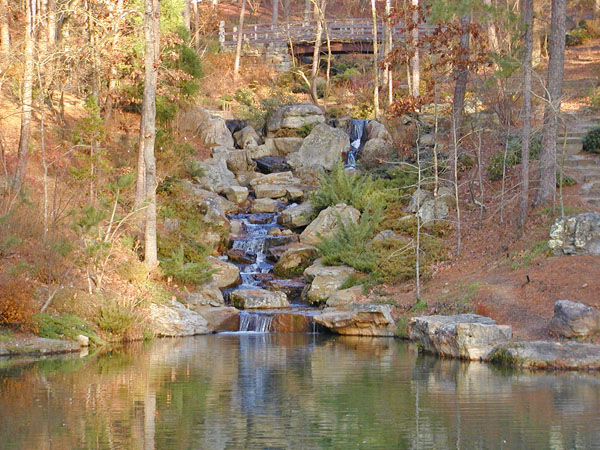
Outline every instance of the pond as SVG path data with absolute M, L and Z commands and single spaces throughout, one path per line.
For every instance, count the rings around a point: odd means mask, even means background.
M 440 359 L 419 354 L 414 346 L 398 340 L 334 336 L 322 334 L 282 334 L 230 333 L 182 339 L 162 339 L 79 358 L 36 361 L 0 359 L 0 447 L 4 449 L 385 449 L 510 448 L 547 449 L 600 448 L 600 376 L 592 373 L 540 373 L 512 371 L 485 364 Z

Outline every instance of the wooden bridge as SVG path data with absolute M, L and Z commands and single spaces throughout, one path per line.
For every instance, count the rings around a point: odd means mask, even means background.
M 277 25 L 269 24 L 257 24 L 245 25 L 242 35 L 243 46 L 254 48 L 267 47 L 288 47 L 293 54 L 299 56 L 313 52 L 316 35 L 317 21 L 309 22 L 295 22 L 281 23 Z M 370 19 L 335 19 L 326 21 L 327 25 L 327 33 L 323 32 L 322 41 L 326 42 L 328 34 L 333 53 L 372 53 L 373 25 Z M 221 22 L 219 37 L 221 48 L 225 50 L 235 48 L 237 41 L 237 26 L 226 30 L 224 22 Z M 393 41 L 404 39 L 404 32 L 402 24 L 397 23 L 392 28 Z M 378 24 L 378 40 L 382 43 L 384 36 L 384 23 L 380 20 Z M 427 34 L 431 28 L 424 25 L 419 28 L 419 34 Z

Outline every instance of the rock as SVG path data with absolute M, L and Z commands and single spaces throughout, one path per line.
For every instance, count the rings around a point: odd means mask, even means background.
M 341 287 L 356 271 L 354 268 L 346 266 L 322 266 L 320 258 L 315 263 L 304 271 L 304 277 L 311 285 L 307 292 L 307 300 L 311 303 L 317 303 L 326 302 L 330 295 Z
M 255 187 L 255 195 L 257 199 L 264 198 L 276 199 L 285 197 L 287 193 L 286 187 L 281 185 L 274 185 L 260 184 Z
M 296 184 L 300 181 L 294 177 L 292 172 L 288 171 L 286 172 L 281 172 L 268 174 L 264 175 L 260 174 L 253 178 L 250 183 L 250 186 L 255 187 L 259 185 L 292 185 Z
M 327 121 L 328 125 L 342 130 L 349 135 L 351 134 L 352 124 L 353 118 L 349 116 L 342 116 L 344 117 L 332 118 Z
M 151 303 L 148 309 L 147 321 L 148 327 L 157 337 L 168 337 L 187 336 L 203 334 L 207 334 L 212 332 L 203 316 L 194 311 L 187 308 L 182 304 L 176 301 L 171 301 L 166 304 L 159 304 Z
M 393 141 L 390 132 L 386 129 L 385 125 L 375 120 L 371 120 L 366 124 L 365 129 L 366 139 L 367 141 L 375 139 L 378 139 L 389 142 Z
M 424 202 L 419 210 L 419 216 L 423 224 L 426 224 L 433 221 L 445 219 L 449 213 L 449 209 L 447 203 L 443 201 L 429 200 Z
M 413 148 L 415 146 L 417 134 L 417 127 L 414 121 L 406 115 L 398 118 L 387 119 L 385 123 L 392 137 L 392 140 L 398 148 L 404 150 Z
M 404 240 L 403 236 L 398 235 L 391 230 L 387 229 L 380 232 L 373 238 L 372 242 L 378 242 L 394 240 Z
M 250 147 L 246 149 L 250 158 L 254 160 L 264 157 L 271 156 L 279 156 L 279 154 L 273 143 L 267 139 L 266 143 L 262 145 L 255 147 Z
M 289 155 L 288 162 L 294 169 L 305 166 L 317 165 L 322 167 L 327 170 L 330 170 L 342 160 L 342 154 L 346 154 L 350 148 L 349 136 L 341 130 L 330 127 L 324 124 L 318 124 L 304 140 L 298 152 Z
M 296 202 L 302 202 L 308 199 L 308 195 L 312 189 L 308 187 L 294 186 L 287 186 L 287 197 L 289 201 Z
M 445 316 L 438 315 L 417 317 L 410 319 L 408 329 L 409 338 L 417 342 L 424 351 L 444 356 L 474 360 L 486 359 L 496 345 L 509 341 L 512 336 L 512 327 L 504 325 L 497 325 L 495 321 L 487 317 L 473 314 L 459 314 L 461 315 Z
M 345 306 L 343 309 L 330 308 L 326 308 L 323 313 L 314 317 L 315 322 L 334 332 L 344 335 L 367 336 L 385 336 L 389 337 L 394 336 L 395 324 L 391 314 L 391 305 L 359 304 L 353 303 Z
M 81 347 L 89 347 L 89 337 L 84 335 L 83 335 L 80 334 L 75 336 L 75 341 L 78 342 Z
M 322 110 L 316 105 L 308 104 L 295 104 L 283 106 L 270 111 L 268 115 L 266 127 L 268 136 L 272 136 L 282 129 L 300 129 L 307 126 L 324 122 L 325 120 Z
M 314 322 L 312 317 L 304 314 L 283 313 L 274 315 L 271 325 L 270 330 L 273 333 L 307 333 L 314 332 Z
M 455 201 L 455 194 L 453 189 L 443 186 L 438 188 L 436 200 L 439 202 L 443 202 L 450 208 L 454 207 L 456 202 Z
M 229 170 L 235 174 L 242 172 L 254 171 L 256 165 L 253 160 L 249 156 L 247 150 L 234 149 L 220 146 L 213 148 L 213 159 L 224 159 Z
M 433 197 L 430 191 L 422 189 L 418 189 L 412 194 L 407 210 L 412 213 L 416 213 L 420 207 L 425 201 L 429 200 Z
M 280 138 L 274 138 L 273 141 L 275 147 L 280 155 L 287 155 L 299 151 L 304 139 L 300 137 L 282 137 Z
M 256 199 L 252 206 L 251 211 L 253 213 L 272 213 L 280 211 L 283 209 L 283 204 L 277 200 L 265 198 L 259 198 L 261 199 Z
M 247 120 L 235 119 L 229 119 L 225 121 L 227 127 L 232 135 L 239 131 L 248 126 L 248 122 Z
M 200 243 L 207 247 L 209 247 L 215 250 L 218 250 L 221 244 L 223 237 L 219 231 L 211 230 L 204 230 L 199 232 L 196 236 L 196 240 Z
M 333 206 L 321 211 L 315 220 L 307 226 L 300 236 L 300 241 L 307 244 L 315 245 L 321 242 L 322 238 L 329 238 L 335 234 L 339 229 L 339 225 L 338 221 L 340 220 L 345 224 L 358 222 L 360 218 L 360 212 L 353 207 L 345 204 L 339 204 L 334 207 Z
M 194 197 L 194 201 L 198 202 L 199 206 L 206 198 L 210 198 L 219 200 L 221 204 L 221 208 L 225 214 L 229 214 L 236 213 L 239 209 L 237 205 L 218 195 L 214 192 L 204 189 L 203 189 L 198 185 L 192 183 L 186 180 L 185 180 L 180 183 L 181 186 L 189 195 Z
M 600 310 L 580 303 L 567 300 L 558 300 L 554 306 L 554 315 L 550 322 L 550 332 L 567 338 L 578 337 L 585 337 L 593 335 L 600 332 Z
M 267 174 L 279 172 L 286 172 L 292 170 L 284 156 L 267 156 L 260 158 L 256 159 L 256 164 L 259 171 L 264 174 Z
M 555 255 L 579 255 L 583 254 L 600 255 L 600 213 L 592 211 L 557 219 L 551 228 L 548 246 L 553 250 Z
M 475 166 L 476 162 L 476 156 L 471 153 L 464 151 L 459 151 L 457 161 L 458 170 L 462 172 L 471 169 Z M 438 150 L 441 151 L 441 150 L 438 145 Z
M 229 233 L 235 236 L 240 235 L 246 232 L 244 223 L 240 220 L 232 219 L 234 220 L 230 220 L 231 229 Z
M 195 310 L 199 307 L 211 306 L 216 307 L 224 306 L 225 302 L 221 291 L 215 281 L 197 287 L 196 291 L 188 294 L 185 300 L 189 308 Z
M 285 246 L 299 242 L 299 236 L 295 234 L 289 235 L 281 233 L 283 234 L 276 236 L 269 236 L 265 242 L 265 249 L 268 253 L 270 249 L 276 247 Z
M 225 191 L 228 199 L 229 200 L 239 205 L 245 203 L 248 197 L 249 193 L 248 189 L 246 187 L 238 186 L 231 186 Z
M 492 362 L 504 365 L 529 369 L 600 370 L 600 345 L 571 342 L 560 343 L 556 342 L 534 341 L 532 342 L 518 342 L 505 344 L 497 346 L 488 358 Z
M 232 148 L 234 147 L 234 141 L 231 133 L 227 127 L 224 119 L 217 117 L 206 120 L 200 124 L 198 129 L 202 142 L 209 147 L 222 146 Z
M 327 307 L 339 307 L 356 302 L 364 296 L 363 286 L 359 285 L 360 286 L 354 286 L 350 288 L 345 289 L 333 292 L 328 298 L 326 303 Z
M 236 180 L 238 181 L 239 185 L 245 187 L 249 187 L 251 182 L 256 178 L 260 176 L 260 174 L 255 172 L 240 172 L 236 174 Z
M 262 289 L 239 289 L 230 293 L 230 299 L 234 306 L 243 309 L 266 309 L 287 308 L 290 306 L 285 294 L 281 292 L 275 292 Z
M 299 178 L 302 184 L 315 187 L 319 185 L 320 181 L 325 174 L 325 171 L 322 166 L 318 165 L 311 165 L 294 169 L 294 173 L 297 178 Z
M 218 288 L 223 289 L 235 286 L 241 282 L 239 268 L 233 264 L 211 257 L 206 258 L 210 263 L 212 269 L 216 271 L 212 277 Z
M 220 194 L 225 192 L 229 187 L 238 185 L 235 175 L 228 169 L 226 160 L 221 158 L 222 159 L 210 159 L 198 164 L 204 170 L 204 175 L 197 178 L 198 184 L 200 188 Z
M 198 206 L 203 222 L 213 225 L 221 226 L 228 230 L 230 229 L 230 223 L 226 216 L 221 197 L 213 193 L 207 193 L 207 195 L 202 199 L 198 201 Z
M 253 264 L 256 262 L 257 255 L 254 253 L 250 253 L 240 249 L 229 249 L 225 253 L 230 261 L 236 264 L 242 264 L 246 265 Z
M 360 153 L 360 163 L 364 168 L 369 169 L 377 167 L 383 163 L 389 162 L 391 160 L 397 155 L 397 151 L 391 142 L 383 139 L 375 138 L 367 141 Z
M 193 105 L 179 110 L 177 119 L 178 129 L 179 133 L 183 135 L 196 135 L 200 126 L 211 118 L 210 112 L 201 106 Z
M 286 278 L 293 278 L 302 275 L 305 269 L 313 263 L 319 255 L 318 251 L 314 246 L 300 243 L 290 244 L 281 256 L 279 260 L 274 266 L 273 272 L 276 276 Z
M 424 134 L 419 137 L 419 146 L 424 146 L 433 147 L 435 144 L 435 139 L 433 134 Z
M 200 307 L 195 310 L 208 322 L 208 328 L 213 332 L 233 332 L 239 330 L 240 312 L 238 309 L 231 307 Z
M 81 344 L 77 342 L 55 339 L 50 339 L 31 336 L 33 337 L 22 337 L 14 340 L 10 338 L 0 341 L 0 356 L 31 355 L 39 355 L 58 354 L 76 352 L 81 351 Z
M 247 126 L 240 130 L 235 132 L 233 135 L 235 142 L 239 148 L 245 149 L 253 147 L 256 147 L 262 143 L 262 141 L 260 137 L 253 127 Z
M 175 233 L 179 231 L 179 219 L 166 218 L 164 222 L 164 228 L 166 233 Z
M 303 227 L 311 223 L 314 215 L 314 209 L 310 203 L 311 202 L 306 202 L 299 205 L 287 208 L 282 212 L 278 219 L 278 223 L 289 228 L 298 228 Z
M 275 291 L 279 291 L 285 293 L 289 301 L 295 302 L 299 302 L 301 298 L 302 293 L 306 285 L 305 279 L 301 278 L 295 278 L 291 279 L 272 279 L 265 281 L 265 286 L 268 290 Z

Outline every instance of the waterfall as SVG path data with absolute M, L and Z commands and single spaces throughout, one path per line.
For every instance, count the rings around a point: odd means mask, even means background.
M 273 314 L 251 312 L 245 311 L 240 311 L 240 323 L 239 332 L 247 332 L 252 331 L 262 333 L 266 333 L 270 332 L 272 323 L 274 316 Z
M 370 121 L 366 120 L 356 119 L 352 119 L 350 133 L 350 149 L 348 153 L 347 160 L 345 167 L 347 169 L 356 169 L 356 157 L 360 151 L 362 147 L 362 142 L 364 134 L 365 125 Z

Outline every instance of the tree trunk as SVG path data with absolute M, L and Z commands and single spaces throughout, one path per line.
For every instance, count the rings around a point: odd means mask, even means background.
M 275 28 L 278 24 L 279 14 L 279 0 L 272 0 L 272 23 Z
M 391 23 L 391 0 L 386 0 L 385 9 L 384 49 L 384 57 L 386 60 L 383 79 L 383 84 L 387 86 L 388 90 L 388 105 L 391 105 L 393 101 L 392 84 L 392 69 L 390 64 L 387 60 L 389 54 L 392 50 L 393 34 Z
M 183 5 L 182 14 L 184 25 L 184 26 L 191 38 L 191 14 L 189 1 L 186 0 Z
M 243 29 L 245 12 L 246 4 L 246 0 L 242 0 L 238 29 L 238 33 L 234 66 L 234 82 L 237 82 L 239 75 L 239 70 L 241 54 L 242 45 Z
M 495 53 L 499 53 L 500 47 L 497 35 L 495 23 L 491 19 L 486 25 L 488 36 L 488 42 L 491 50 Z M 492 0 L 483 0 L 483 4 L 489 8 L 493 7 Z
M 319 14 L 317 17 L 317 27 L 316 31 L 312 65 L 311 72 L 311 98 L 314 104 L 318 105 L 318 91 L 317 80 L 319 71 L 320 61 L 320 54 L 322 42 L 323 26 L 323 22 Z M 319 9 L 318 3 L 316 3 L 320 0 L 314 0 L 315 7 Z M 322 0 L 323 5 L 326 0 Z
M 289 22 L 291 11 L 291 0 L 283 0 L 282 4 L 283 8 L 284 21 L 287 22 Z
M 544 116 L 544 123 L 542 139 L 542 148 L 540 158 L 540 182 L 535 204 L 538 206 L 544 204 L 553 199 L 556 188 L 556 169 L 557 165 L 556 152 L 557 124 L 560 111 L 564 70 L 565 37 L 566 31 L 566 0 L 552 0 L 552 10 L 547 80 L 546 85 L 547 95 Z
M 10 52 L 10 42 L 9 19 L 9 14 L 7 0 L 0 0 L 0 32 L 1 50 L 5 59 Z
M 145 54 L 144 67 L 145 65 L 143 104 L 143 120 L 141 129 L 143 146 L 140 150 L 143 154 L 145 170 L 145 201 L 146 205 L 145 214 L 145 263 L 151 268 L 157 265 L 156 200 L 156 168 L 154 151 L 156 132 L 156 92 L 160 54 L 159 50 L 160 34 L 160 0 L 145 0 L 145 18 L 144 25 L 145 47 Z
M 31 132 L 31 126 L 33 94 L 34 61 L 35 33 L 34 26 L 36 14 L 36 0 L 26 0 L 26 9 L 27 27 L 24 34 L 25 46 L 25 62 L 23 78 L 20 133 L 17 164 L 13 186 L 15 192 L 19 191 L 26 173 L 29 151 Z
M 304 22 L 308 23 L 311 19 L 311 0 L 305 0 L 304 3 Z
M 529 181 L 530 140 L 531 130 L 531 107 L 532 69 L 533 26 L 533 0 L 523 0 L 522 4 L 523 8 L 523 24 L 525 29 L 524 44 L 523 67 L 523 111 L 522 116 L 523 126 L 522 130 L 521 167 L 521 189 L 519 215 L 518 221 L 519 229 L 522 231 L 528 215 Z
M 198 6 L 195 0 L 192 4 L 191 18 L 192 24 L 191 28 L 192 34 L 192 39 L 193 47 L 197 49 L 199 46 L 199 15 Z
M 532 64 L 534 68 L 538 66 L 541 62 L 542 58 L 542 37 L 544 33 L 544 26 L 539 18 L 534 17 L 533 24 L 533 36 L 532 59 Z M 537 16 L 538 12 L 534 10 L 534 16 Z
M 373 32 L 373 68 L 374 86 L 373 97 L 374 113 L 376 120 L 379 116 L 379 79 L 378 56 L 378 50 L 377 17 L 376 4 L 375 0 L 371 0 L 371 9 Z
M 411 85 L 412 89 L 411 95 L 416 98 L 418 98 L 420 94 L 420 57 L 418 45 L 419 37 L 418 25 L 419 13 L 417 9 L 419 5 L 419 0 L 411 0 L 411 5 L 415 9 L 412 14 L 412 20 L 414 28 L 411 31 L 411 39 L 414 53 L 410 60 L 412 81 Z

